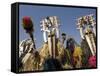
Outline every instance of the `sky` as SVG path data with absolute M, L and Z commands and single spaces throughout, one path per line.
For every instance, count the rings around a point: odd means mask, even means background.
M 37 48 L 41 47 L 41 46 L 43 43 L 43 32 L 41 32 L 40 23 L 41 19 L 46 17 L 49 16 L 58 16 L 59 20 L 60 20 L 60 24 L 61 24 L 59 28 L 60 30 L 60 37 L 61 39 L 61 35 L 63 32 L 70 36 L 74 38 L 77 43 L 80 43 L 81 40 L 79 30 L 75 29 L 77 28 L 76 23 L 77 23 L 76 19 L 82 16 L 83 16 L 87 15 L 92 14 L 96 15 L 96 10 L 92 8 L 85 8 L 69 7 L 60 7 L 44 6 L 28 5 L 20 5 L 19 10 L 19 40 L 21 41 L 25 39 L 28 39 L 29 37 L 29 35 L 25 33 L 25 31 L 22 26 L 22 19 L 24 16 L 28 16 L 31 17 L 34 24 L 35 31 L 34 33 L 35 39 L 35 43 Z

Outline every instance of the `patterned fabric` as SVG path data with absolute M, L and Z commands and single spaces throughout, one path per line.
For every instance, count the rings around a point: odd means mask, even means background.
M 91 56 L 88 61 L 90 67 L 96 67 L 96 56 Z
M 77 46 L 77 48 L 76 46 L 73 54 L 74 57 L 81 56 L 82 56 L 82 49 L 81 48 Z
M 19 45 L 19 57 L 23 55 L 21 54 L 23 54 L 26 53 L 24 54 L 29 53 L 27 52 L 33 48 L 33 43 L 31 39 L 27 39 L 22 41 L 21 41 Z

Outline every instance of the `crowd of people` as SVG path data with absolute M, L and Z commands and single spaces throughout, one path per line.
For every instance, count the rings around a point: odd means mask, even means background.
M 24 17 L 22 21 L 23 21 L 23 26 L 26 31 L 26 33 L 28 33 L 30 37 L 30 39 L 27 39 L 20 42 L 19 47 L 19 71 L 32 71 L 55 70 L 71 69 L 88 68 L 96 68 L 96 52 L 93 51 L 96 51 L 96 37 L 95 30 L 92 30 L 92 33 L 86 34 L 87 28 L 93 28 L 95 24 L 92 15 L 87 15 L 89 16 L 85 16 L 78 19 L 78 24 L 77 24 L 79 29 L 80 29 L 81 38 L 81 42 L 79 45 L 75 39 L 71 37 L 67 38 L 66 37 L 66 33 L 61 33 L 62 39 L 59 38 L 60 34 L 59 35 L 59 30 L 58 25 L 60 25 L 58 20 L 58 22 L 57 23 L 57 18 L 56 16 L 46 17 L 46 18 L 42 20 L 42 25 L 41 25 L 43 33 L 44 43 L 45 44 L 41 45 L 42 47 L 37 49 L 34 40 L 34 35 L 31 33 L 34 32 L 34 25 L 30 17 Z M 49 31 L 52 36 L 57 35 L 55 36 L 56 48 L 56 57 L 54 58 L 51 57 L 50 52 L 50 48 L 48 44 L 48 43 L 50 44 L 47 39 L 46 33 L 48 32 Z M 52 31 L 53 31 L 56 30 L 54 34 L 55 35 L 52 35 Z M 91 49 L 91 47 L 93 43 L 95 46 L 94 48 L 94 45 Z M 89 26 L 91 25 L 92 27 Z M 83 29 L 86 28 L 85 30 Z M 87 27 L 88 26 L 90 27 Z

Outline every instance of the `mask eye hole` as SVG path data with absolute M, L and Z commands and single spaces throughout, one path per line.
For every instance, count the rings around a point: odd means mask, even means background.
M 85 35 L 88 35 L 88 33 L 85 33 Z

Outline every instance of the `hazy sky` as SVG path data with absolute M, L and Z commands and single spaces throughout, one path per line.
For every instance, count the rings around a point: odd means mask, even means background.
M 60 29 L 59 27 L 60 31 L 60 34 L 63 32 L 67 34 L 68 35 L 72 36 L 76 41 L 76 42 L 80 43 L 80 39 L 81 40 L 79 32 L 76 28 L 76 19 L 79 17 L 84 16 L 90 14 L 94 14 L 94 15 L 96 14 L 96 10 L 91 8 L 80 8 L 72 7 L 74 8 L 70 7 L 60 7 L 44 6 L 28 5 L 20 5 L 19 14 L 19 33 L 20 31 L 19 35 L 19 39 L 21 42 L 21 40 L 29 38 L 29 35 L 25 33 L 25 30 L 23 29 L 21 23 L 22 25 L 22 18 L 25 16 L 29 16 L 33 19 L 32 20 L 34 23 L 35 32 L 34 33 L 36 40 L 36 47 L 40 47 L 42 45 L 43 41 L 43 36 L 41 31 L 40 30 L 40 23 L 41 19 L 46 17 L 49 16 L 58 16 L 60 20 L 61 24 Z

